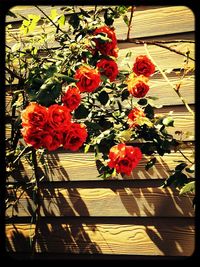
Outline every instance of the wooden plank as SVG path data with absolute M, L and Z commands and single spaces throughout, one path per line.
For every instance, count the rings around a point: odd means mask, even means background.
M 48 153 L 45 157 L 46 167 L 40 163 L 38 169 L 41 177 L 44 177 L 44 181 L 84 181 L 101 180 L 103 179 L 98 177 L 99 174 L 96 168 L 94 153 L 82 153 L 78 152 L 72 153 L 68 151 L 59 152 Z M 150 157 L 144 156 L 138 165 L 133 171 L 130 177 L 125 176 L 122 178 L 120 174 L 117 179 L 128 179 L 132 180 L 139 179 L 166 179 L 170 174 L 170 170 L 173 170 L 178 163 L 179 160 L 185 160 L 183 156 L 178 152 L 173 152 L 169 154 L 166 154 L 162 157 L 158 155 L 156 157 L 157 161 L 153 167 L 147 171 L 145 169 L 145 164 L 149 161 Z M 29 179 L 34 176 L 33 169 L 24 158 L 22 158 L 17 169 L 12 171 L 6 181 L 13 182 L 18 181 L 22 182 L 31 180 Z M 181 149 L 185 156 L 194 161 L 194 152 L 192 147 L 187 149 Z M 193 175 L 187 174 L 190 177 L 194 177 Z
M 107 217 L 112 216 L 121 217 L 135 217 L 139 216 L 148 217 L 156 216 L 165 217 L 194 217 L 194 211 L 192 203 L 195 194 L 184 195 L 180 196 L 178 190 L 169 188 L 165 188 L 149 187 L 145 188 L 125 187 L 119 188 L 111 186 L 108 188 L 80 188 L 78 183 L 75 189 L 67 186 L 63 188 L 52 188 L 51 183 L 41 190 L 41 210 L 41 216 L 103 216 Z M 26 190 L 18 189 L 15 198 L 19 198 L 19 200 L 15 207 L 11 207 L 6 210 L 6 216 L 10 217 L 13 216 L 33 216 L 35 212 L 36 207 L 34 203 L 32 189 Z M 8 190 L 8 195 L 12 197 L 14 190 Z
M 62 256 L 62 253 L 83 254 L 109 254 L 132 255 L 149 255 L 172 256 L 191 256 L 195 247 L 195 235 L 194 222 L 183 217 L 181 220 L 164 218 L 152 222 L 145 218 L 142 219 L 142 223 L 137 224 L 137 220 L 130 223 L 123 224 L 123 218 L 120 223 L 117 219 L 112 223 L 81 223 L 81 220 L 70 223 L 66 217 L 65 222 L 61 223 L 58 220 L 52 219 L 51 223 L 45 224 L 41 224 L 39 227 L 39 232 L 36 245 L 36 251 L 39 252 L 58 253 Z M 30 252 L 30 236 L 33 236 L 35 227 L 29 224 L 8 224 L 6 227 L 6 242 L 8 252 Z
M 134 13 L 130 36 L 136 38 L 154 36 L 184 32 L 189 32 L 194 31 L 194 15 L 192 11 L 188 7 L 184 6 L 173 6 L 159 7 L 158 8 L 150 9 L 151 10 L 137 11 L 137 9 Z M 115 19 L 114 26 L 116 30 L 116 34 L 118 39 L 126 39 L 127 35 L 127 26 L 124 22 L 122 18 L 117 18 L 119 19 Z M 37 35 L 42 32 L 41 26 L 37 26 L 34 35 Z M 13 38 L 9 38 L 7 41 L 8 46 L 13 44 Z M 31 9 L 34 14 L 38 13 L 38 10 L 32 6 Z M 46 28 L 47 33 L 51 32 L 52 26 Z M 48 10 L 49 13 L 49 7 L 42 7 L 43 10 Z M 30 10 L 28 8 L 24 15 L 29 14 Z M 18 32 L 14 29 L 10 31 L 14 34 Z M 66 31 L 66 24 L 64 28 Z M 24 40 L 28 38 L 25 36 Z

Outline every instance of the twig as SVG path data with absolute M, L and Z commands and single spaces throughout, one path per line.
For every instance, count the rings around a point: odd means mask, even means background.
M 192 164 L 194 164 L 194 162 L 193 162 L 186 156 L 184 154 L 179 148 L 178 150 L 184 158 Z
M 135 12 L 135 6 L 132 6 L 131 9 L 130 19 L 128 25 L 127 39 L 128 41 L 130 38 L 130 33 L 131 27 L 133 16 L 134 10 Z
M 186 101 L 182 96 L 183 95 L 181 95 L 179 90 L 177 90 L 177 87 L 173 85 L 166 75 L 163 71 L 157 64 L 150 54 L 147 48 L 147 44 L 144 44 L 145 48 L 146 51 L 148 56 L 151 60 L 153 63 L 157 68 L 163 76 L 164 78 L 167 82 L 173 89 L 179 97 L 187 109 L 192 115 L 194 118 L 194 113 L 192 109 L 189 106 Z
M 165 42 L 167 41 L 146 41 L 135 39 L 128 39 L 128 38 L 125 40 L 118 40 L 118 43 L 125 43 L 130 42 L 128 43 L 142 44 L 146 44 L 153 45 L 163 48 L 180 55 L 185 56 L 186 56 L 185 53 L 182 52 L 170 47 L 163 44 L 164 43 L 169 43 L 169 41 Z M 181 40 L 177 41 L 178 40 L 174 41 L 170 41 L 176 43 L 182 42 L 186 42 L 186 40 Z M 192 59 L 190 60 L 195 61 L 195 59 L 191 57 L 188 56 L 188 59 Z M 192 41 L 188 41 L 188 43 L 193 43 Z
M 40 210 L 41 205 L 40 198 L 40 180 L 38 171 L 38 167 L 36 151 L 33 147 L 32 154 L 32 159 L 34 170 L 36 184 L 35 187 L 36 205 L 35 215 L 34 219 L 35 223 L 35 231 L 34 235 L 32 239 L 32 256 L 34 255 L 35 251 L 36 239 L 37 237 L 39 224 L 41 215 Z

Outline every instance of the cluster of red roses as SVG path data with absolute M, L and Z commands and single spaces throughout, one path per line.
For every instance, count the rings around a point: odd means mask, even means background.
M 26 143 L 31 145 L 37 149 L 41 147 L 46 148 L 50 151 L 54 150 L 63 145 L 64 149 L 69 149 L 75 151 L 79 149 L 85 141 L 87 137 L 87 132 L 85 128 L 82 124 L 71 122 L 71 117 L 70 110 L 66 106 L 62 106 L 57 104 L 52 105 L 48 108 L 42 106 L 35 102 L 31 102 L 22 113 L 21 117 L 22 119 L 22 124 L 23 128 L 21 132 Z
M 35 103 L 30 103 L 22 113 L 22 123 L 23 129 L 21 131 L 25 141 L 36 149 L 42 147 L 53 151 L 62 145 L 66 149 L 74 151 L 78 150 L 86 140 L 87 136 L 87 131 L 83 124 L 75 123 L 71 121 L 72 117 L 71 112 L 79 106 L 81 99 L 80 93 L 85 92 L 93 92 L 101 85 L 101 75 L 106 76 L 112 83 L 119 73 L 116 61 L 112 58 L 118 58 L 118 51 L 116 35 L 112 29 L 107 26 L 102 26 L 93 32 L 95 45 L 95 49 L 91 49 L 93 54 L 100 53 L 100 58 L 97 62 L 95 68 L 87 64 L 82 64 L 75 72 L 74 78 L 77 79 L 76 86 L 69 86 L 62 98 L 63 105 L 54 104 L 47 108 Z M 115 168 L 118 173 L 130 175 L 131 171 L 135 168 L 142 157 L 142 153 L 138 147 L 127 146 L 124 144 L 119 144 L 114 146 L 110 149 L 108 165 L 111 168 Z M 156 70 L 151 61 L 145 56 L 138 56 L 133 67 L 133 72 L 128 76 L 127 83 L 129 93 L 138 98 L 145 96 L 149 89 L 148 83 L 148 77 Z M 129 113 L 128 118 L 130 123 L 130 127 L 137 126 L 135 119 L 144 115 L 142 110 L 135 108 Z M 103 41 L 98 38 L 99 34 L 108 37 L 110 41 Z

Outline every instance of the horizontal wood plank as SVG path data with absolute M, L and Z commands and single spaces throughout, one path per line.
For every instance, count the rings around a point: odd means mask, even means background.
M 194 216 L 194 210 L 192 204 L 194 195 L 192 194 L 179 196 L 179 190 L 168 188 L 160 188 L 154 187 L 140 188 L 128 187 L 118 188 L 110 186 L 109 188 L 79 188 L 78 183 L 76 188 L 52 188 L 50 183 L 49 185 L 41 189 L 41 195 L 40 199 L 41 207 L 41 216 L 107 216 L 117 216 L 115 217 L 132 216 L 134 217 L 139 216 L 150 217 L 154 216 L 165 217 L 189 217 Z M 15 206 L 11 207 L 6 210 L 6 216 L 31 216 L 34 214 L 36 207 L 34 200 L 32 189 L 18 189 L 16 197 L 20 199 Z M 8 194 L 11 198 L 13 195 L 13 190 L 8 190 Z
M 45 159 L 45 163 L 39 163 L 38 171 L 43 180 L 52 181 L 82 181 L 101 180 L 103 179 L 98 177 L 99 174 L 97 170 L 95 160 L 94 153 L 91 152 L 87 153 L 78 153 L 76 152 L 72 153 L 68 151 L 56 152 L 46 154 Z M 166 179 L 170 174 L 170 170 L 174 169 L 180 160 L 185 160 L 183 156 L 178 152 L 174 152 L 161 156 L 157 155 L 156 158 L 157 161 L 153 167 L 147 171 L 145 170 L 145 166 L 150 159 L 150 157 L 142 155 L 144 156 L 136 168 L 135 168 L 130 176 L 125 176 L 122 178 L 120 174 L 116 179 L 128 179 L 132 180 L 137 179 Z M 18 170 L 11 172 L 7 179 L 9 182 L 22 181 L 29 181 L 34 175 L 33 169 L 23 157 L 19 163 Z M 192 148 L 184 149 L 182 151 L 186 157 L 193 161 L 194 159 L 194 148 L 190 147 Z M 193 174 L 187 174 L 189 176 L 193 177 Z
M 188 7 L 184 6 L 170 6 L 162 7 L 158 6 L 158 8 L 148 9 L 141 11 L 137 11 L 137 7 L 134 13 L 130 35 L 130 37 L 138 38 L 143 37 L 157 36 L 162 35 L 194 31 L 194 15 L 192 11 Z M 114 26 L 116 30 L 117 39 L 126 39 L 127 35 L 127 26 L 124 22 L 122 18 L 119 18 L 114 20 Z M 26 16 L 30 11 L 33 14 L 38 14 L 42 15 L 42 13 L 32 6 L 28 9 L 24 11 L 25 7 L 20 10 L 16 11 Z M 15 43 L 14 38 L 6 36 L 7 44 L 11 46 Z M 34 35 L 39 35 L 42 31 L 41 26 L 37 26 L 35 32 L 34 30 Z M 41 6 L 42 9 L 48 13 L 50 12 L 50 7 Z M 48 26 L 46 29 L 46 33 L 50 33 L 54 27 Z M 16 34 L 18 30 L 16 29 L 11 29 L 12 34 Z M 22 40 L 27 40 L 28 36 L 24 36 Z M 50 42 L 49 45 L 54 46 L 56 45 Z M 66 24 L 63 29 L 66 30 Z M 51 8 L 55 9 L 56 7 Z
M 104 223 L 83 223 L 75 221 L 69 223 L 67 218 L 65 222 L 61 223 L 53 218 L 49 224 L 44 223 L 39 226 L 39 231 L 36 243 L 36 252 L 58 253 L 62 256 L 62 253 L 83 254 L 109 254 L 132 255 L 149 255 L 172 256 L 191 256 L 195 247 L 195 235 L 194 222 L 183 217 L 181 220 L 164 218 L 161 220 L 151 222 L 145 217 L 140 224 L 133 221 L 127 224 L 123 224 L 123 218 L 119 224 L 116 219 L 115 222 L 110 224 Z M 6 227 L 6 238 L 7 250 L 10 252 L 30 252 L 30 236 L 33 236 L 35 227 L 29 224 L 8 224 Z

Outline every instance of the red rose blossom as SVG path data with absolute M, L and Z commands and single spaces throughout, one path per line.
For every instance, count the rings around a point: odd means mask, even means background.
M 63 97 L 62 96 L 62 101 L 65 106 L 71 111 L 75 110 L 79 105 L 81 101 L 81 96 L 79 90 L 75 87 L 68 87 L 68 88 Z
M 71 123 L 71 115 L 69 109 L 65 106 L 61 106 L 57 104 L 52 104 L 48 109 L 48 125 L 46 125 L 56 130 L 63 131 L 69 128 Z
M 31 102 L 22 112 L 21 116 L 22 122 L 22 126 L 35 127 L 40 127 L 42 128 L 45 124 L 47 120 L 48 116 L 47 108 L 40 105 L 40 104 L 33 102 Z
M 42 147 L 42 138 L 43 130 L 41 128 L 35 127 L 24 127 L 21 131 L 23 137 L 25 142 L 30 145 L 31 145 L 36 149 L 37 149 L 41 147 Z
M 130 127 L 134 127 L 138 126 L 137 121 L 138 118 L 146 116 L 145 115 L 143 111 L 144 110 L 139 109 L 135 107 L 136 108 L 132 109 L 128 115 L 128 122 Z
M 141 55 L 137 57 L 133 67 L 133 72 L 138 75 L 143 75 L 147 77 L 148 77 L 154 73 L 155 71 L 155 66 L 151 61 L 146 55 Z
M 118 70 L 118 66 L 116 62 L 114 60 L 108 59 L 110 60 L 106 59 L 102 59 L 96 64 L 98 65 L 96 65 L 102 75 L 104 75 L 109 78 L 111 82 L 115 80 L 119 72 Z
M 78 70 L 77 68 L 74 78 L 79 80 L 76 84 L 80 91 L 81 92 L 92 92 L 97 88 L 98 88 L 101 82 L 100 75 L 100 73 L 96 70 L 98 69 L 94 69 L 89 66 L 81 66 Z
M 110 39 L 112 40 L 108 41 L 105 41 L 99 40 L 95 38 L 94 39 L 94 40 L 96 44 L 96 51 L 100 51 L 101 54 L 104 55 L 118 57 L 118 53 L 117 40 L 115 33 L 112 29 L 107 26 L 103 26 L 101 27 L 96 29 L 93 33 L 93 35 L 104 34 Z
M 138 147 L 128 146 L 124 144 L 121 143 L 121 144 L 116 145 L 111 148 L 109 154 L 109 159 L 108 166 L 111 168 L 115 168 L 117 172 L 118 173 L 125 174 L 129 176 L 134 168 L 137 166 L 142 157 L 142 155 L 141 151 Z
M 50 131 L 44 131 L 41 136 L 42 136 L 42 145 L 43 147 L 48 149 L 49 151 L 53 151 L 60 147 L 62 143 L 63 139 L 63 132 L 59 131 L 52 130 Z
M 68 130 L 64 132 L 63 137 L 63 145 L 64 149 L 69 149 L 72 151 L 76 151 L 82 146 L 86 139 L 88 134 L 86 128 L 81 124 L 76 123 L 72 123 L 69 129 Z

